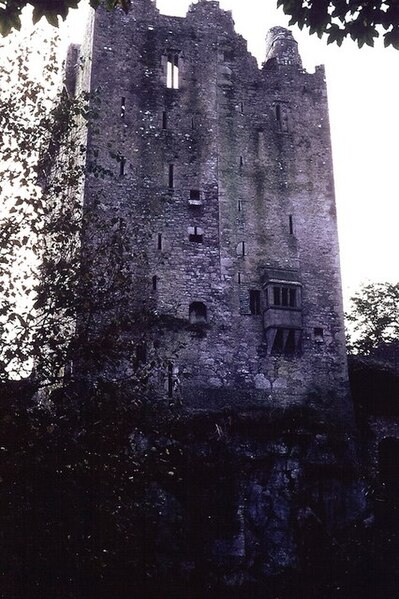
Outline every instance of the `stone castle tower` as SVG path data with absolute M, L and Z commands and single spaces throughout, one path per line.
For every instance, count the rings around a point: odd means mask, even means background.
M 84 192 L 84 210 L 95 211 L 110 239 L 118 226 L 131 246 L 120 249 L 131 283 L 123 299 L 123 314 L 134 313 L 143 302 L 169 324 L 162 332 L 162 345 L 176 353 L 166 369 L 159 389 L 168 397 L 176 395 L 200 407 L 277 401 L 286 406 L 316 395 L 345 404 L 347 396 L 347 376 L 338 246 L 326 87 L 323 67 L 310 74 L 303 70 L 297 44 L 289 31 L 277 26 L 268 32 L 265 61 L 261 70 L 247 49 L 245 40 L 235 32 L 231 13 L 222 10 L 216 1 L 200 0 L 191 6 L 185 18 L 161 15 L 151 0 L 134 0 L 130 12 L 97 10 L 83 51 L 85 87 L 99 90 L 101 105 L 98 119 L 88 128 L 88 150 L 95 152 L 112 177 L 87 176 Z M 83 251 L 98 251 L 97 242 L 84 241 Z M 70 68 L 69 87 L 75 87 Z M 93 278 L 101 279 L 98 269 Z

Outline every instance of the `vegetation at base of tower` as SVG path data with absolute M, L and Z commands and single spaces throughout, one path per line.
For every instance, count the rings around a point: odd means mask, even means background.
M 399 50 L 399 8 L 397 0 L 278 0 L 277 5 L 282 6 L 285 13 L 291 17 L 289 25 L 298 25 L 300 29 L 307 27 L 310 34 L 316 33 L 320 37 L 327 35 L 327 43 L 336 43 L 340 46 L 345 38 L 349 37 L 361 47 L 365 44 L 370 46 L 374 46 L 374 40 L 382 34 L 385 47 L 392 46 Z
M 351 306 L 346 318 L 350 325 L 349 350 L 353 353 L 367 355 L 399 342 L 399 283 L 394 284 L 387 282 L 383 283 L 370 283 L 362 285 L 358 292 L 351 299 Z

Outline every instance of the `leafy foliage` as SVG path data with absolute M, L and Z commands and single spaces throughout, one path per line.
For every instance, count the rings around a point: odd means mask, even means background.
M 5 85 L 0 92 L 0 141 L 2 148 L 0 168 L 4 209 L 0 221 L 0 326 L 3 336 L 0 352 L 0 381 L 28 375 L 34 366 L 34 379 L 39 385 L 61 383 L 72 362 L 78 363 L 87 371 L 106 374 L 124 364 L 119 377 L 137 381 L 137 358 L 137 344 L 142 344 L 155 315 L 144 307 L 133 314 L 125 313 L 125 298 L 137 296 L 137 288 L 129 266 L 133 254 L 138 262 L 146 260 L 134 247 L 134 241 L 126 231 L 123 219 L 101 207 L 101 184 L 97 200 L 82 210 L 82 187 L 86 176 L 110 180 L 114 175 L 110 170 L 102 167 L 94 151 L 88 155 L 86 145 L 87 127 L 91 123 L 93 135 L 100 102 L 100 95 L 81 92 L 74 98 L 63 89 L 57 93 L 56 40 L 45 46 L 46 58 L 39 80 L 30 67 L 30 57 L 38 58 L 31 40 L 3 66 Z M 150 343 L 146 362 L 148 371 L 160 364 L 155 347 Z M 82 235 L 84 239 L 85 256 L 82 261 Z
M 361 47 L 365 44 L 370 46 L 374 46 L 374 41 L 383 30 L 384 45 L 399 49 L 399 3 L 395 0 L 278 0 L 278 6 L 282 6 L 285 13 L 291 16 L 290 25 L 297 24 L 300 28 L 307 27 L 311 34 L 316 33 L 320 38 L 323 34 L 327 36 L 327 43 L 336 43 L 340 46 L 345 38 L 349 36 L 353 40 Z
M 65 21 L 70 9 L 77 9 L 81 0 L 4 0 L 0 5 L 0 33 L 4 36 L 8 35 L 12 30 L 20 30 L 21 26 L 21 15 L 23 8 L 27 5 L 33 6 L 32 20 L 34 25 L 44 17 L 45 17 L 49 24 L 55 27 L 58 27 L 60 17 Z M 109 11 L 119 6 L 127 13 L 130 5 L 130 0 L 105 0 L 105 3 L 100 0 L 90 0 L 90 6 L 97 8 L 102 3 Z
M 363 285 L 359 291 L 351 298 L 351 309 L 346 316 L 352 330 L 349 348 L 355 353 L 361 353 L 367 355 L 381 345 L 398 341 L 399 337 L 399 283 L 394 284 L 388 283 L 371 283 Z

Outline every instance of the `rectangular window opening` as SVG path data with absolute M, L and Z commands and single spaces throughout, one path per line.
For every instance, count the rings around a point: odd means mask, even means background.
M 155 274 L 152 278 L 152 287 L 153 291 L 156 291 L 157 289 L 157 277 Z
M 121 99 L 121 104 L 120 115 L 121 119 L 123 119 L 125 118 L 126 106 L 126 99 L 127 98 L 123 97 Z
M 199 243 L 203 243 L 203 230 L 201 227 L 193 226 L 195 227 L 190 227 L 188 228 L 189 236 L 189 241 L 192 242 Z
M 167 129 L 167 112 L 165 111 L 163 111 L 162 116 L 162 127 L 163 129 Z
M 241 156 L 240 155 L 239 162 L 240 167 L 244 166 L 243 165 L 243 157 Z
M 120 156 L 119 158 L 120 172 L 120 176 L 124 176 L 125 174 L 125 169 L 126 159 L 124 156 Z
M 167 60 L 167 88 L 172 89 L 179 89 L 179 73 L 178 58 L 178 54 L 169 54 Z
M 260 304 L 261 299 L 260 290 L 250 290 L 250 298 L 249 296 L 250 302 L 250 311 L 252 315 L 259 315 L 261 312 L 261 302 Z
M 292 235 L 294 234 L 293 221 L 293 216 L 291 215 L 289 215 L 289 231 L 290 235 Z
M 238 212 L 242 212 L 243 208 L 243 204 L 242 200 L 238 200 L 237 203 L 237 208 Z
M 173 398 L 174 385 L 173 366 L 172 362 L 168 364 L 167 383 L 167 394 L 169 398 Z
M 200 201 L 200 190 L 196 189 L 191 189 L 190 192 L 190 200 L 196 201 Z
M 157 240 L 157 248 L 158 250 L 162 250 L 163 245 L 162 234 L 160 233 L 158 233 Z
M 168 185 L 170 189 L 173 189 L 174 187 L 174 166 L 173 164 L 169 164 L 168 179 Z
M 323 328 L 317 327 L 315 327 L 314 330 L 314 338 L 315 342 L 319 343 L 323 343 L 324 341 L 324 332 Z

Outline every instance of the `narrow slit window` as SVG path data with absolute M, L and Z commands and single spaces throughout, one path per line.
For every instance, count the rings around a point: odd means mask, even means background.
M 293 216 L 291 215 L 289 215 L 289 231 L 290 235 L 293 235 L 294 233 L 293 220 Z
M 124 176 L 125 174 L 125 169 L 126 159 L 124 156 L 120 156 L 119 158 L 120 176 Z
M 201 227 L 195 226 L 193 227 L 188 227 L 189 241 L 192 242 L 199 243 L 203 243 L 203 230 Z
M 178 54 L 172 54 L 168 54 L 167 61 L 167 88 L 172 89 L 179 89 L 179 59 Z
M 191 128 L 194 129 L 196 128 L 196 122 L 194 117 L 192 117 L 191 120 Z
M 242 276 L 241 272 L 237 272 L 236 279 L 238 284 L 240 285 L 242 281 Z
M 170 189 L 173 189 L 174 187 L 174 166 L 173 164 L 169 164 L 168 175 L 168 185 Z
M 243 113 L 244 113 L 244 106 L 243 102 L 240 102 L 240 112 Z
M 162 234 L 160 233 L 158 233 L 157 240 L 157 248 L 158 250 L 162 250 L 163 244 Z
M 238 200 L 237 203 L 237 208 L 238 212 L 242 212 L 243 208 L 243 204 L 242 200 Z
M 252 315 L 259 315 L 261 312 L 261 304 L 260 291 L 258 290 L 250 290 L 249 294 L 250 294 L 249 298 L 250 302 L 250 311 Z
M 167 394 L 169 398 L 173 398 L 174 384 L 174 373 L 173 364 L 169 362 L 168 366 L 167 379 Z
M 297 305 L 297 298 L 296 289 L 294 288 L 289 288 L 288 293 L 289 291 L 289 306 L 292 307 L 296 307 Z
M 121 98 L 121 102 L 120 115 L 121 119 L 123 119 L 125 118 L 126 108 L 126 98 L 124 97 Z
M 244 257 L 246 254 L 246 246 L 244 241 L 242 241 L 238 243 L 236 247 L 236 252 L 238 256 Z
M 165 111 L 163 111 L 162 116 L 162 127 L 163 129 L 167 129 L 167 112 Z
M 157 286 L 158 282 L 157 277 L 155 274 L 152 278 L 152 287 L 153 291 L 156 291 L 157 290 Z
M 273 304 L 277 306 L 279 306 L 281 302 L 280 297 L 280 287 L 273 287 Z
M 242 167 L 243 165 L 243 158 L 241 155 L 239 158 L 239 166 Z

